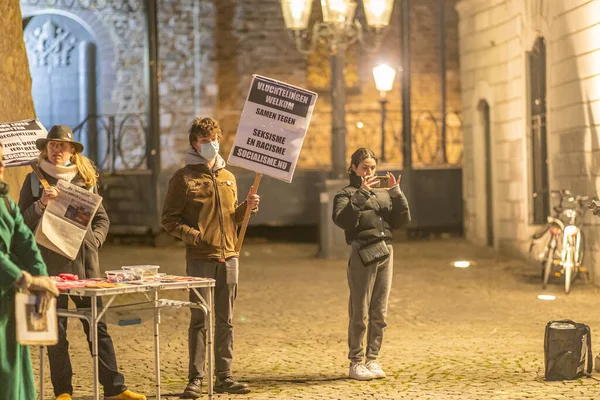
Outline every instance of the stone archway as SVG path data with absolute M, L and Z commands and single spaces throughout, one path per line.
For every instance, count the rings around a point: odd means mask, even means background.
M 37 116 L 47 128 L 58 123 L 75 127 L 91 114 L 96 114 L 98 109 L 97 92 L 97 50 L 94 38 L 81 24 L 65 15 L 55 14 L 40 14 L 24 19 L 24 37 L 32 80 L 32 95 Z M 86 154 L 96 149 L 96 137 L 87 137 L 87 129 L 79 138 L 86 146 Z

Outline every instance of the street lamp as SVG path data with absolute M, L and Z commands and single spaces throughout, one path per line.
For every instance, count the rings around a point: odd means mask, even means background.
M 331 70 L 332 140 L 331 154 L 332 158 L 332 169 L 331 178 L 336 179 L 342 179 L 346 173 L 346 141 L 345 100 L 344 64 L 345 52 L 348 46 L 358 41 L 364 42 L 363 28 L 359 21 L 354 19 L 357 3 L 353 0 L 320 0 L 323 20 L 314 24 L 309 39 L 308 28 L 313 0 L 280 0 L 284 21 L 287 29 L 293 32 L 297 49 L 303 54 L 307 55 L 314 51 L 319 41 L 327 43 L 329 49 Z M 393 8 L 394 0 L 363 0 L 365 14 L 368 27 L 373 28 L 375 35 L 375 44 L 371 46 L 372 51 L 376 51 L 381 43 L 383 29 L 388 26 Z
M 386 93 L 392 89 L 396 73 L 396 71 L 391 67 L 385 64 L 381 64 L 373 68 L 373 74 L 377 90 L 380 92 L 380 97 L 379 101 L 381 105 L 381 161 L 385 161 L 385 128 L 386 110 L 385 106 L 387 102 Z

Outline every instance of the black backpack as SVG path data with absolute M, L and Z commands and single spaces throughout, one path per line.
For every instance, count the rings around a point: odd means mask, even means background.
M 569 320 L 549 321 L 545 329 L 544 347 L 545 377 L 546 381 L 565 380 L 571 380 L 576 379 L 582 376 L 591 374 L 593 361 L 592 357 L 591 338 L 591 332 L 589 326 Z M 586 356 L 587 358 L 587 369 L 586 366 Z

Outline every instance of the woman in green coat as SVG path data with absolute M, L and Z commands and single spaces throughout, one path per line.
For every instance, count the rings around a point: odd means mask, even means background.
M 46 276 L 47 271 L 32 233 L 25 224 L 18 208 L 13 201 L 8 198 L 8 186 L 3 181 L 4 168 L 2 148 L 0 144 L 0 383 L 0 400 L 28 400 L 37 398 L 30 354 L 28 348 L 17 343 L 14 304 L 15 293 L 20 289 L 35 292 L 39 292 L 38 297 L 47 299 L 59 294 L 52 280 Z

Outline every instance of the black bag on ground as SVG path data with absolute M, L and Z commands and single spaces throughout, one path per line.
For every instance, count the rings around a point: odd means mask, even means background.
M 570 320 L 549 321 L 545 329 L 544 350 L 545 372 L 545 379 L 549 381 L 562 380 L 569 380 L 576 379 L 584 375 L 589 375 L 592 371 L 592 365 L 591 332 L 589 326 L 581 323 L 576 323 Z M 586 366 L 586 357 L 587 359 L 587 369 Z

